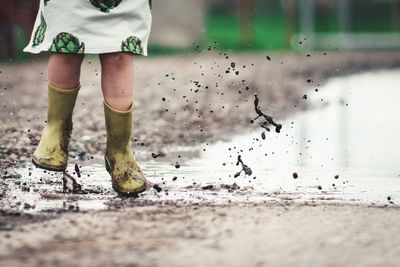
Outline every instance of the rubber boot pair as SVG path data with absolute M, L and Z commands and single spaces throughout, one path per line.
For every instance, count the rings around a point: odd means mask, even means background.
M 135 194 L 145 191 L 147 185 L 146 180 L 132 153 L 130 141 L 132 126 L 132 108 L 127 111 L 118 111 L 109 106 L 104 101 L 104 106 L 107 134 L 107 146 L 105 158 L 107 171 L 111 174 L 113 189 L 121 194 Z M 55 171 L 65 171 L 68 161 L 68 146 L 72 129 L 72 115 L 78 93 L 80 86 L 75 88 L 66 90 L 57 88 L 49 83 L 48 92 L 48 106 L 47 123 L 43 130 L 41 139 L 32 157 L 32 161 L 35 166 L 45 169 Z

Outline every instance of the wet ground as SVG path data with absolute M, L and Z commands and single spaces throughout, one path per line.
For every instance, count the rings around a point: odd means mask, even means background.
M 300 206 L 296 205 L 226 206 L 211 207 L 203 205 L 187 207 L 159 206 L 130 208 L 105 212 L 69 213 L 49 221 L 32 223 L 19 226 L 13 231 L 0 232 L 0 265 L 5 266 L 243 266 L 294 266 L 298 267 L 319 266 L 341 267 L 346 266 L 397 266 L 400 252 L 399 228 L 400 212 L 395 208 L 374 208 L 363 206 Z
M 132 140 L 136 148 L 136 154 L 151 184 L 149 190 L 136 199 L 119 197 L 113 191 L 102 161 L 102 149 L 104 138 L 101 111 L 95 106 L 100 103 L 98 94 L 91 89 L 82 92 L 82 108 L 77 110 L 75 131 L 71 146 L 71 159 L 68 172 L 82 187 L 75 194 L 63 192 L 63 174 L 39 170 L 29 163 L 28 156 L 40 134 L 40 123 L 45 104 L 33 101 L 30 92 L 20 98 L 13 98 L 20 89 L 11 81 L 10 70 L 16 66 L 5 68 L 6 80 L 13 89 L 2 92 L 5 112 L 0 117 L 8 126 L 2 128 L 1 146 L 3 170 L 0 191 L 0 265 L 63 266 L 69 265 L 80 266 L 217 266 L 353 266 L 359 264 L 367 266 L 396 266 L 400 247 L 398 239 L 390 237 L 398 236 L 398 205 L 400 198 L 399 140 L 400 127 L 396 115 L 400 112 L 397 102 L 400 70 L 384 70 L 325 80 L 340 71 L 338 67 L 356 72 L 370 68 L 393 67 L 400 62 L 393 54 L 362 55 L 356 53 L 352 56 L 338 54 L 318 70 L 313 68 L 325 55 L 311 61 L 290 56 L 279 58 L 288 66 L 275 72 L 271 83 L 251 80 L 266 66 L 255 64 L 245 78 L 249 88 L 236 75 L 224 77 L 223 91 L 206 89 L 207 84 L 212 84 L 210 77 L 200 82 L 198 96 L 187 101 L 183 91 L 178 99 L 170 90 L 144 91 L 140 93 L 136 120 L 137 129 Z M 255 92 L 260 99 L 259 110 L 275 115 L 275 120 L 283 126 L 279 134 L 273 126 L 267 131 L 254 106 Z M 188 67 L 187 73 L 163 82 L 161 88 L 169 88 L 176 81 L 189 81 L 183 88 L 196 90 L 189 78 L 197 74 Z M 180 58 L 173 61 L 187 66 L 199 61 L 210 68 L 218 63 L 199 58 L 188 63 Z M 257 58 L 249 56 L 233 60 L 249 67 Z M 195 110 L 198 98 L 211 105 Z M 147 88 L 151 83 L 140 79 L 138 84 Z M 33 81 L 37 76 L 22 75 L 25 79 Z M 143 63 L 144 71 L 155 64 Z M 161 112 L 166 101 L 170 110 Z M 167 71 L 160 63 L 159 74 Z M 39 80 L 35 86 L 43 86 L 44 80 Z M 285 89 L 275 90 L 280 83 Z M 39 94 L 36 99 L 43 99 L 45 95 Z M 144 117 L 151 123 L 137 119 Z M 21 73 L 30 73 L 22 67 Z M 173 109 L 183 111 L 173 114 Z
M 318 52 L 311 54 L 269 54 L 269 61 L 264 54 L 226 54 L 209 51 L 189 56 L 184 56 L 149 58 L 137 58 L 135 67 L 136 81 L 136 94 L 133 135 L 132 140 L 136 150 L 157 153 L 169 146 L 195 146 L 220 140 L 226 140 L 234 135 L 243 133 L 258 126 L 249 122 L 256 117 L 253 104 L 255 92 L 259 97 L 261 107 L 276 118 L 283 118 L 290 114 L 307 109 L 307 101 L 303 101 L 302 97 L 310 86 L 318 88 L 330 78 L 375 69 L 390 69 L 400 66 L 400 54 L 395 52 L 354 52 L 350 53 Z M 0 176 L 6 176 L 4 172 L 7 168 L 27 163 L 38 141 L 46 118 L 47 102 L 47 85 L 46 64 L 44 60 L 38 59 L 26 64 L 0 64 Z M 70 145 L 70 156 L 82 165 L 93 156 L 102 157 L 105 147 L 105 131 L 100 82 L 100 68 L 98 60 L 94 58 L 86 58 L 82 70 L 81 88 L 78 98 L 74 116 L 74 128 Z
M 281 122 L 283 126 L 281 133 L 269 132 L 260 127 L 226 141 L 191 147 L 173 147 L 160 154 L 136 153 L 150 182 L 149 190 L 136 199 L 119 198 L 112 190 L 109 178 L 101 159 L 97 157 L 80 167 L 71 164 L 68 172 L 82 188 L 75 194 L 68 194 L 63 186 L 62 173 L 42 171 L 31 164 L 15 170 L 22 178 L 5 180 L 7 197 L 2 202 L 4 206 L 34 212 L 50 212 L 60 210 L 76 210 L 107 209 L 123 206 L 136 206 L 165 203 L 177 205 L 199 204 L 262 203 L 343 203 L 377 205 L 398 205 L 400 198 L 400 153 L 399 149 L 400 122 L 395 118 L 400 112 L 397 100 L 400 96 L 398 89 L 400 70 L 367 73 L 341 78 L 333 79 L 316 91 L 313 87 L 306 93 L 309 110 L 296 114 Z M 374 93 L 376 87 L 380 90 L 378 94 Z

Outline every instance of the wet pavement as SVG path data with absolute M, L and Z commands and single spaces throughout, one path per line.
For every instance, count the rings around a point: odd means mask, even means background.
M 194 147 L 177 147 L 164 149 L 165 156 L 139 151 L 136 155 L 151 184 L 149 190 L 136 199 L 119 197 L 112 190 L 109 176 L 99 156 L 80 165 L 81 178 L 77 177 L 72 159 L 68 171 L 83 188 L 79 194 L 63 194 L 62 174 L 42 171 L 29 164 L 25 167 L 17 170 L 21 177 L 5 179 L 1 182 L 7 184 L 5 195 L 1 200 L 1 206 L 32 213 L 88 210 L 159 204 L 172 204 L 177 206 L 189 204 L 270 203 L 346 203 L 397 206 L 400 201 L 400 140 L 400 120 L 396 117 L 400 112 L 400 107 L 397 102 L 400 96 L 398 89 L 400 70 L 367 73 L 351 76 L 331 79 L 327 84 L 321 87 L 314 86 L 310 80 L 310 90 L 302 100 L 310 108 L 283 121 L 277 121 L 283 125 L 280 133 L 260 127 L 226 141 Z M 239 154 L 242 163 L 237 164 Z M 243 165 L 252 170 L 247 172 Z

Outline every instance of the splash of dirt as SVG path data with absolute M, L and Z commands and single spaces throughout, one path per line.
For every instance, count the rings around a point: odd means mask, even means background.
M 77 182 L 75 178 L 64 171 L 63 174 L 63 180 L 62 178 L 63 184 L 63 192 L 67 193 L 71 193 L 75 194 L 84 192 L 82 190 L 82 189 L 81 185 Z
M 246 165 L 241 158 L 241 155 L 238 155 L 238 157 L 236 165 L 239 166 L 240 163 L 242 167 L 242 168 L 239 172 L 235 173 L 234 178 L 236 178 L 240 176 L 242 172 L 246 173 L 244 174 L 249 176 L 253 173 L 252 172 L 251 168 Z
M 275 122 L 272 116 L 268 114 L 266 114 L 260 109 L 259 104 L 259 99 L 257 95 L 258 94 L 254 94 L 255 98 L 254 102 L 255 110 L 258 115 L 252 122 L 253 122 L 262 117 L 266 120 L 260 124 L 260 126 L 268 131 L 270 131 L 269 125 L 273 125 L 275 127 L 275 131 L 279 134 L 282 128 L 282 125 Z

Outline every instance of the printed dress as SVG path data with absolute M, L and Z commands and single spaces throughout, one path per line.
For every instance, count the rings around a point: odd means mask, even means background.
M 29 44 L 23 51 L 37 54 L 44 51 L 79 54 L 98 54 L 114 52 L 129 52 L 141 55 L 147 55 L 147 47 L 151 24 L 150 0 L 41 0 L 39 9 Z

